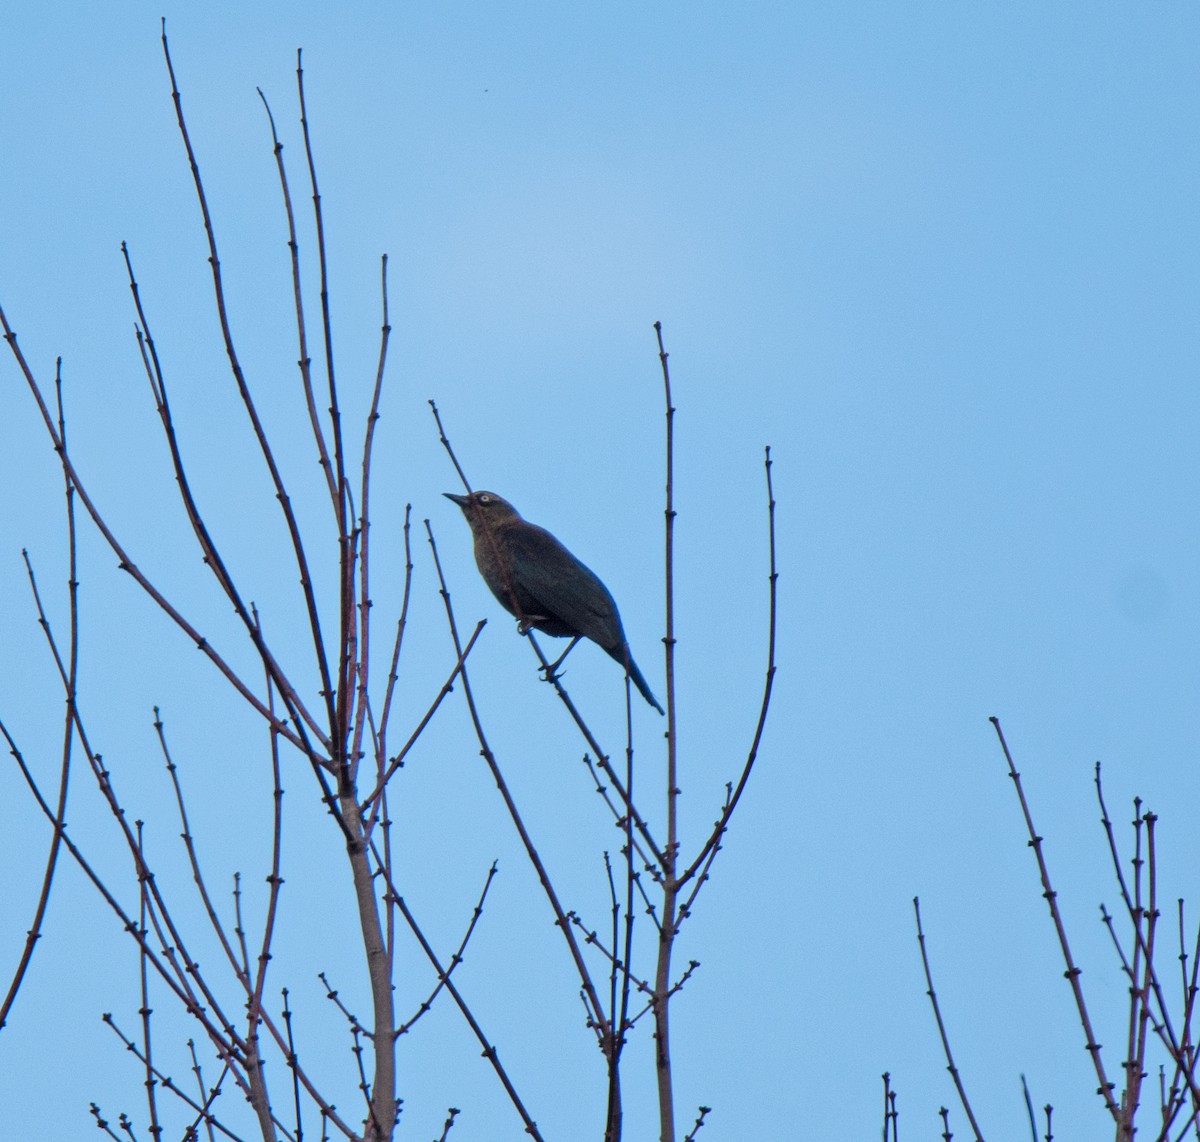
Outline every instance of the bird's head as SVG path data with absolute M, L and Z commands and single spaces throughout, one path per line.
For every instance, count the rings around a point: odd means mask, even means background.
M 490 527 L 520 518 L 519 514 L 510 503 L 493 492 L 480 490 L 464 495 L 444 493 L 445 496 L 460 507 L 473 530 L 480 524 Z

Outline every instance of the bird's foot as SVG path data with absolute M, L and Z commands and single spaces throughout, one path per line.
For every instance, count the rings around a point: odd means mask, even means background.
M 522 636 L 528 635 L 532 630 L 537 628 L 537 623 L 547 621 L 547 616 L 537 615 L 527 615 L 517 621 L 517 631 Z
M 551 682 L 556 680 L 563 675 L 557 673 L 558 669 L 571 651 L 580 640 L 581 635 L 573 637 L 564 652 L 552 663 L 540 666 L 538 670 L 546 672 L 546 681 Z

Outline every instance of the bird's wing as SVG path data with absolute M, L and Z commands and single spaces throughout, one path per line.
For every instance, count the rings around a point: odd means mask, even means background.
M 521 592 L 534 600 L 540 613 L 556 618 L 607 650 L 624 643 L 624 635 L 616 605 L 610 593 L 597 576 L 574 556 L 550 533 L 535 525 L 529 525 L 512 530 L 506 538 L 512 555 L 513 572 Z

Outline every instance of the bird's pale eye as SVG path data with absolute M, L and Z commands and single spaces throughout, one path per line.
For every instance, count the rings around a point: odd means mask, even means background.
M 490 503 L 492 499 L 489 495 L 485 494 L 480 494 L 478 499 L 481 504 L 486 504 Z

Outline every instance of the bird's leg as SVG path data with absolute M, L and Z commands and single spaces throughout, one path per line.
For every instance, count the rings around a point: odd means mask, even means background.
M 554 678 L 559 667 L 573 648 L 580 640 L 582 636 L 576 635 L 572 639 L 562 654 L 551 664 L 538 668 L 546 672 L 546 680 L 549 681 Z

